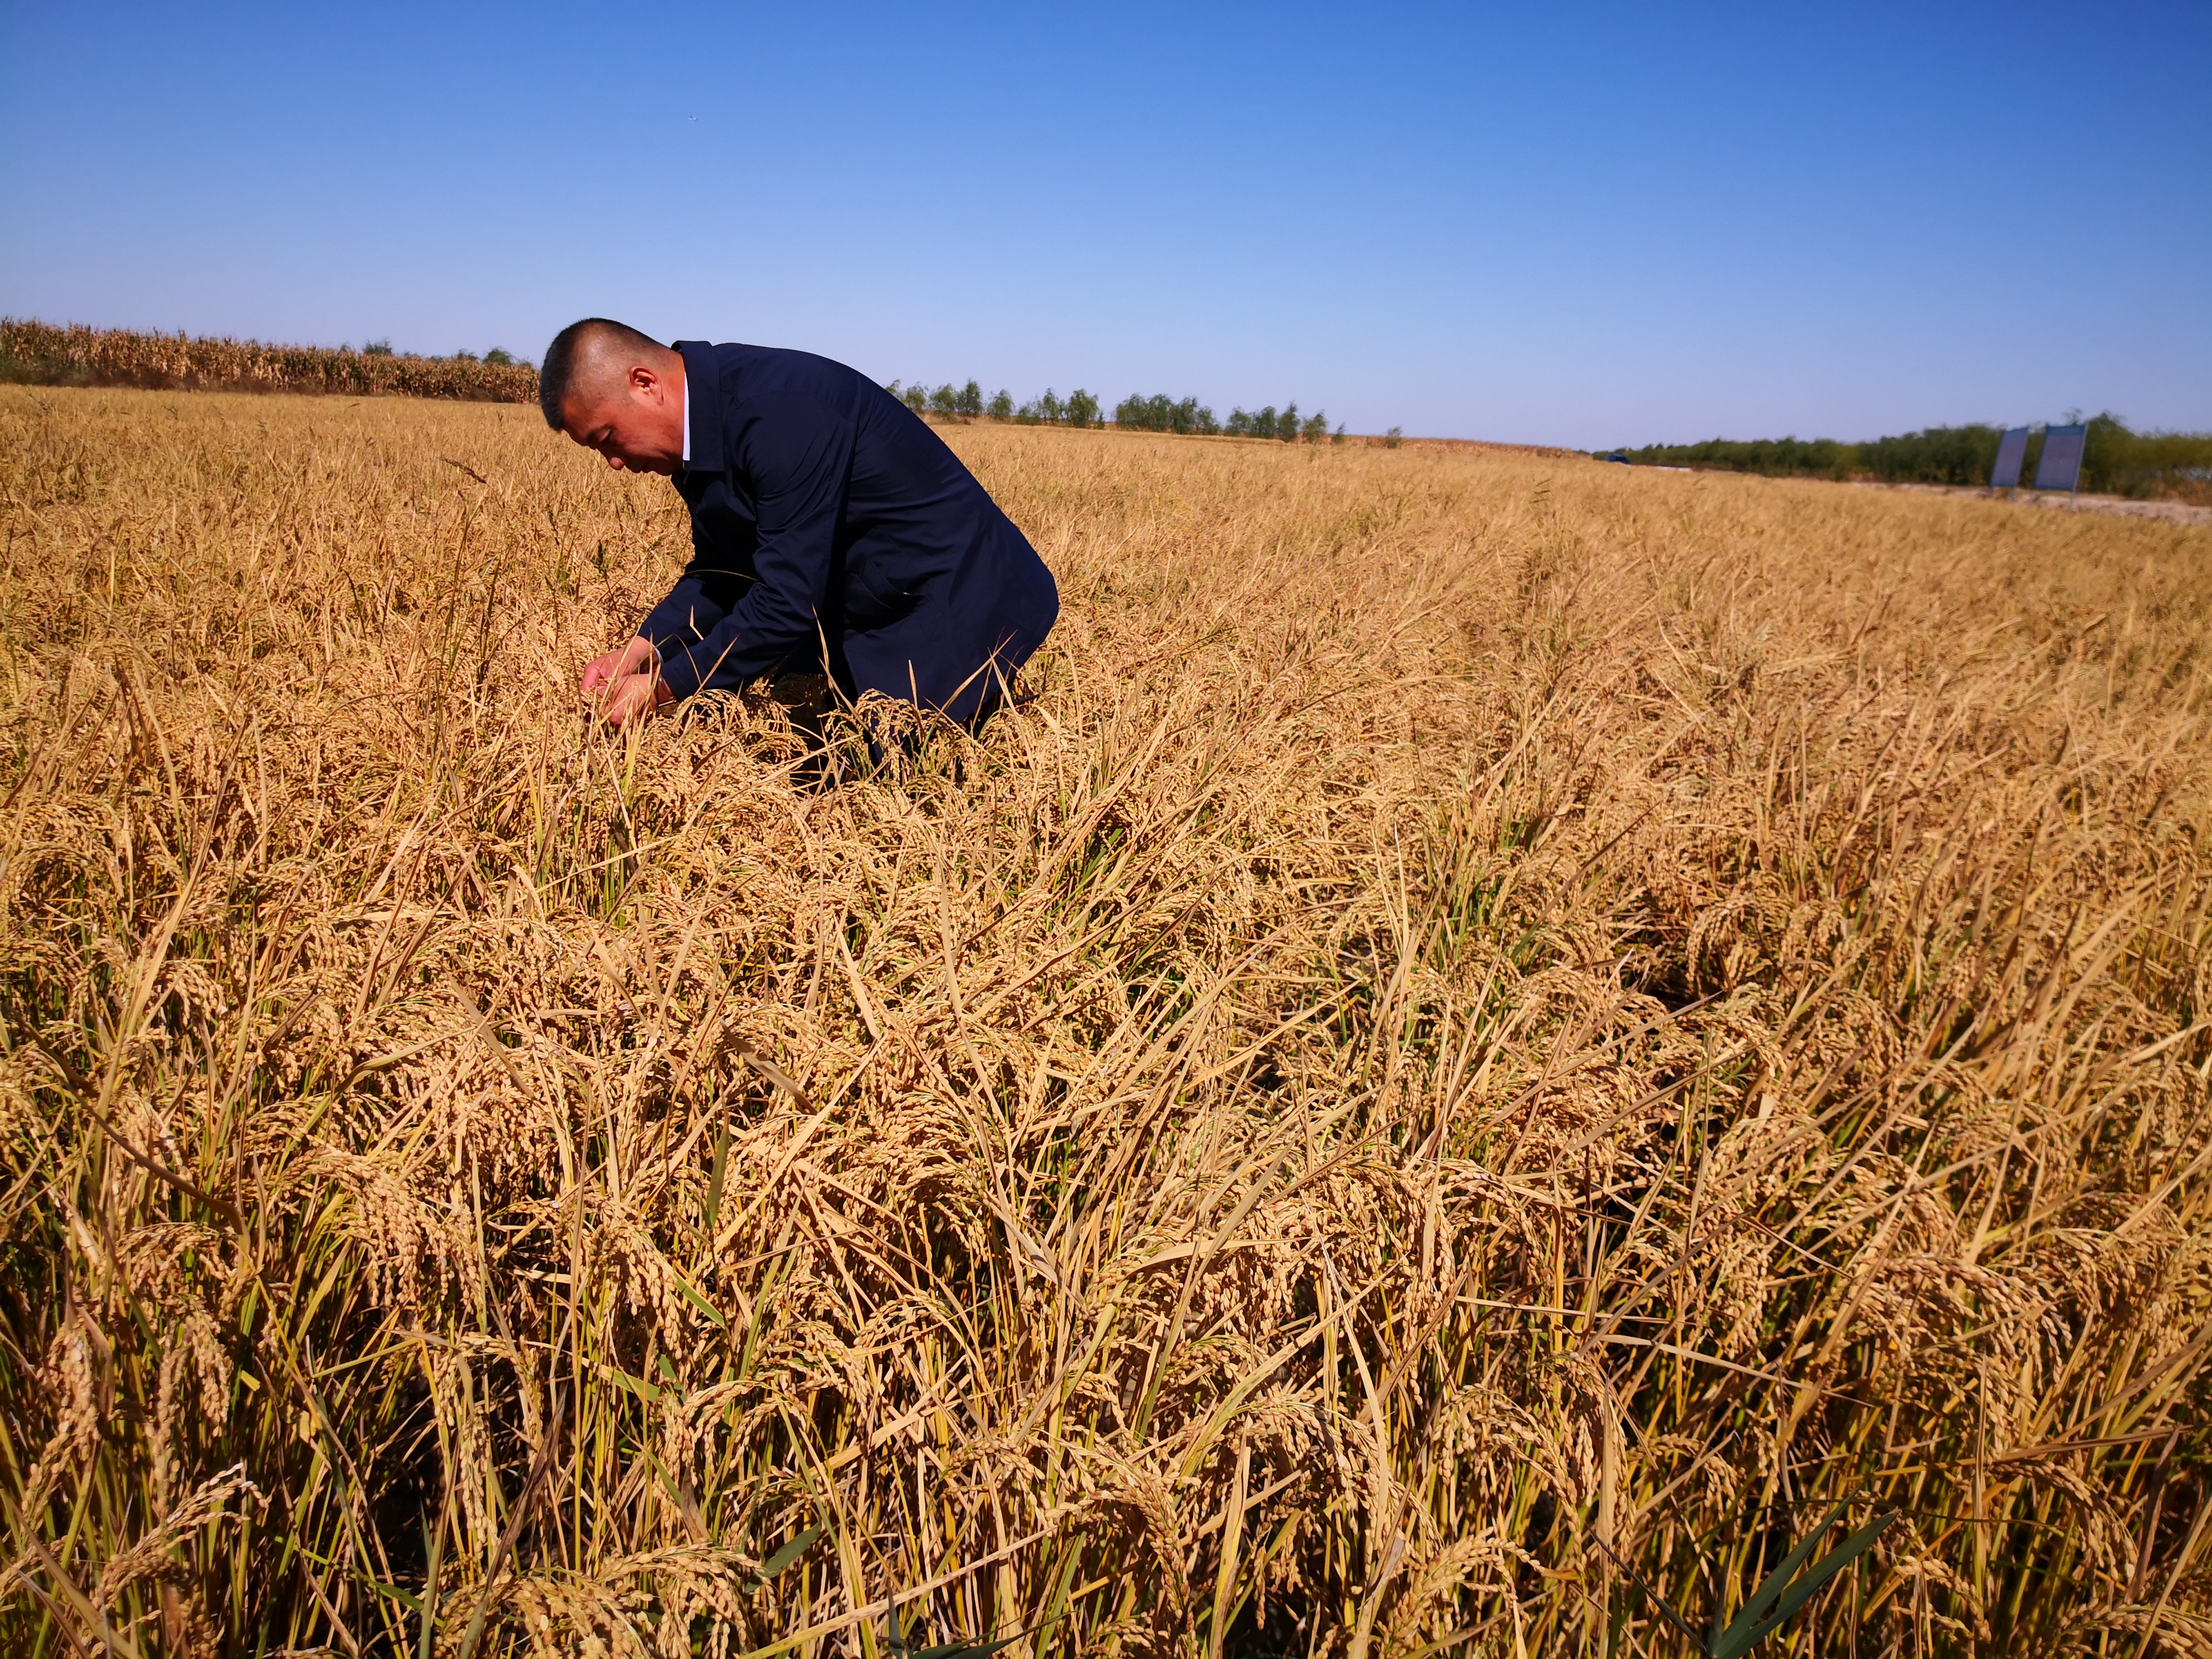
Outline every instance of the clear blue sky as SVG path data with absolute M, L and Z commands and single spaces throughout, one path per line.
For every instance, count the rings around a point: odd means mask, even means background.
M 1221 412 L 1292 398 L 1361 429 L 1594 445 L 1788 434 L 1855 438 L 1964 419 L 2024 421 L 2109 408 L 2142 426 L 2212 429 L 2212 5 L 1518 6 L 33 6 L 0 8 L 0 311 L 50 319 L 441 352 L 500 345 L 534 359 L 561 323 L 602 312 L 661 335 L 805 346 L 888 379 L 980 379 L 988 390 L 1195 392 Z

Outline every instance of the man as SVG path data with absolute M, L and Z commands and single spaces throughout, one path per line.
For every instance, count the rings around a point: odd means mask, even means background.
M 682 577 L 628 643 L 591 661 L 581 685 L 614 725 L 640 720 L 702 690 L 734 690 L 763 677 L 777 682 L 780 700 L 802 703 L 781 688 L 823 675 L 847 701 L 871 690 L 974 726 L 988 715 L 1057 618 L 1057 587 L 1042 560 L 967 469 L 916 414 L 857 371 L 807 352 L 680 341 L 672 349 L 618 322 L 590 318 L 565 327 L 548 348 L 541 375 L 541 406 L 550 426 L 602 454 L 612 469 L 670 475 L 690 511 L 694 555 Z

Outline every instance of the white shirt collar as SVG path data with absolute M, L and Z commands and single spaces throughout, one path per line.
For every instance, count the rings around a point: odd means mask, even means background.
M 689 377 L 687 373 L 684 386 L 683 443 L 682 461 L 687 467 L 690 458 L 691 447 L 689 414 Z

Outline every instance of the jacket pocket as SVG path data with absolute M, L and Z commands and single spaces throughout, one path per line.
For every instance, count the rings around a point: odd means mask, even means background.
M 848 571 L 843 593 L 846 624 L 853 630 L 867 633 L 907 617 L 921 604 L 923 595 L 894 582 L 879 572 L 864 568 Z

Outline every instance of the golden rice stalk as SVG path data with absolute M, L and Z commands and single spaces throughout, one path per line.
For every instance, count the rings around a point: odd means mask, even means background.
M 2207 732 L 2212 533 L 2177 525 L 1521 455 L 969 428 L 950 436 L 1060 574 L 1064 616 L 1012 713 L 822 796 L 793 788 L 797 748 L 775 703 L 738 697 L 613 738 L 583 720 L 573 675 L 655 599 L 687 546 L 680 504 L 549 437 L 527 409 L 0 388 L 0 1471 L 10 1653 L 832 1654 L 1013 1637 L 1015 1654 L 1683 1653 L 1637 1579 L 1705 1628 L 1837 1504 L 1903 1516 L 1777 1639 L 1798 1654 L 2198 1651 L 2209 1627 L 2204 1433 L 2212 1321 L 2212 793 Z M 248 363 L 160 342 L 114 372 L 216 379 Z

